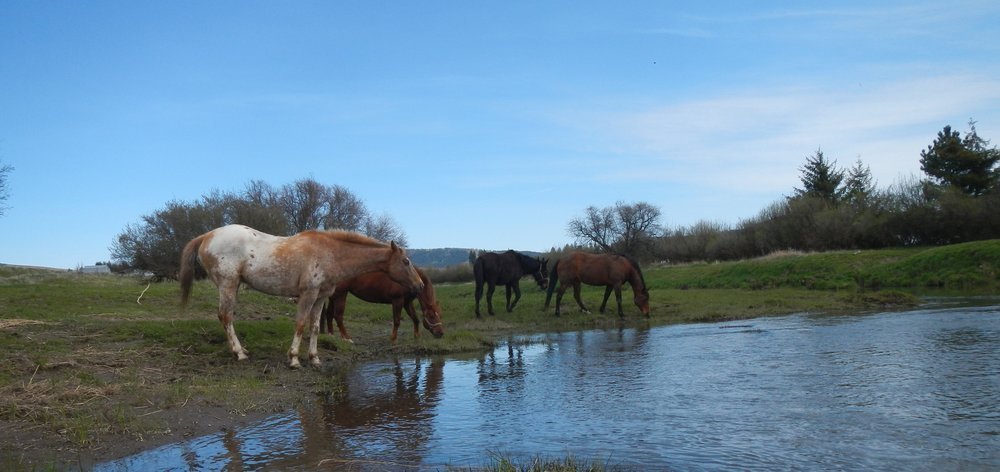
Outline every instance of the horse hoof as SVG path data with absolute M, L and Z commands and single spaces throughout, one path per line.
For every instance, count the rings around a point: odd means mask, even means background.
M 320 368 L 322 367 L 322 363 L 320 359 L 317 357 L 315 357 L 310 360 L 312 366 L 316 368 Z
M 298 369 L 302 366 L 297 358 L 290 361 L 289 367 L 292 369 Z

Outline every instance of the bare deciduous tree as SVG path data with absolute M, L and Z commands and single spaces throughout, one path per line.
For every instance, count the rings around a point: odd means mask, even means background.
M 618 202 L 612 207 L 599 208 L 592 206 L 586 208 L 584 217 L 572 219 L 568 225 L 568 232 L 581 244 L 595 246 L 606 252 L 620 252 L 632 255 L 636 255 L 651 247 L 652 239 L 660 235 L 661 227 L 659 221 L 661 214 L 659 209 L 645 202 L 629 204 Z

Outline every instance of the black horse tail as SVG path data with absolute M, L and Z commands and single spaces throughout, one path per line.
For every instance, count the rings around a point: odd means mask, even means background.
M 558 270 L 559 260 L 556 260 L 552 267 L 551 272 L 550 270 L 548 289 L 547 289 L 545 302 L 543 307 L 543 311 L 548 309 L 549 304 L 554 291 L 556 286 L 559 282 L 558 275 Z
M 480 298 L 482 294 L 482 288 L 484 284 L 485 278 L 485 271 L 484 262 L 482 257 L 478 257 L 474 263 L 474 276 L 476 291 L 476 296 L 477 303 Z

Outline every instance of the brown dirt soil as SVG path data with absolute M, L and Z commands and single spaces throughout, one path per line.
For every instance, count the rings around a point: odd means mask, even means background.
M 287 411 L 324 393 L 325 389 L 336 388 L 336 371 L 351 361 L 336 358 L 332 351 L 320 349 L 325 368 L 289 369 L 281 359 L 262 359 L 253 357 L 244 363 L 228 357 L 224 346 L 219 346 L 219 355 L 181 355 L 159 352 L 157 348 L 137 343 L 110 342 L 100 336 L 71 333 L 57 323 L 42 327 L 37 321 L 0 319 L 0 329 L 8 332 L 30 325 L 36 329 L 45 328 L 44 338 L 53 341 L 70 338 L 69 350 L 40 361 L 15 352 L 0 352 L 0 359 L 6 360 L 0 370 L 15 380 L 0 386 L 0 470 L 86 469 L 97 463 L 127 456 L 162 445 L 250 424 L 276 412 Z M 15 331 L 13 336 L 44 343 L 39 331 L 20 335 Z

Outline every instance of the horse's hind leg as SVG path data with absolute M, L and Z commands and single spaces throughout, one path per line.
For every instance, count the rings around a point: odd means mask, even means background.
M 419 320 L 414 308 L 412 299 L 403 305 L 403 307 L 413 322 L 414 330 L 414 338 L 418 338 L 420 334 L 419 328 L 420 324 Z
M 489 283 L 486 296 L 487 302 L 488 313 L 491 317 L 495 315 L 492 302 L 493 295 L 495 291 L 496 285 L 493 283 Z
M 580 308 L 584 313 L 588 314 L 592 313 L 586 307 L 582 301 L 581 296 L 581 283 L 577 282 L 573 284 L 573 293 L 574 297 Z
M 327 329 L 330 334 L 334 333 L 330 325 L 331 316 L 336 323 L 341 338 L 353 344 L 354 342 L 348 333 L 344 321 L 344 314 L 346 310 L 346 306 L 347 292 L 339 292 L 330 297 L 329 305 L 323 313 L 328 316 L 327 321 L 328 324 Z
M 483 293 L 483 285 L 478 279 L 476 283 L 475 294 L 475 313 L 477 318 L 481 317 L 480 310 L 480 304 Z
M 231 352 L 241 361 L 248 359 L 248 352 L 241 345 L 236 334 L 233 323 L 235 316 L 235 306 L 237 297 L 238 283 L 232 284 L 224 283 L 219 285 L 219 291 L 220 299 L 218 317 L 224 329 Z
M 292 369 L 301 367 L 298 354 L 303 334 L 308 326 L 311 330 L 314 325 L 318 332 L 318 312 L 314 318 L 313 309 L 317 300 L 316 294 L 300 293 L 298 302 L 295 329 L 291 346 L 288 352 L 289 365 Z M 313 335 L 310 340 L 310 347 L 317 336 Z

